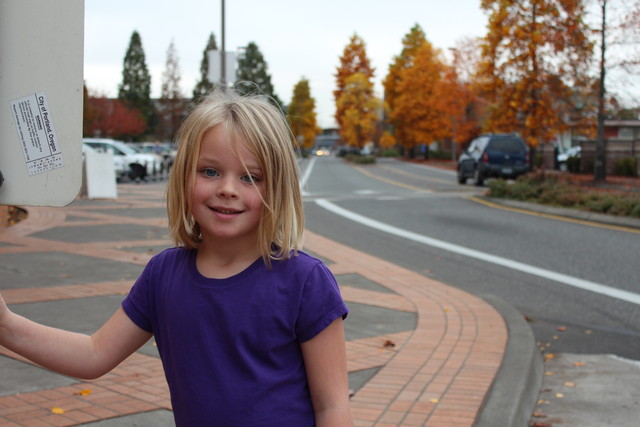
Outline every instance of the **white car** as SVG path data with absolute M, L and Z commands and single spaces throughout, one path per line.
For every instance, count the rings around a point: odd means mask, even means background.
M 128 176 L 128 172 L 129 168 L 125 164 L 123 156 L 113 156 L 113 161 L 116 178 L 119 182 L 123 177 Z M 82 146 L 83 154 L 87 152 L 97 152 L 97 150 L 88 144 L 83 143 Z
M 107 152 L 112 152 L 114 156 L 122 158 L 127 168 L 127 173 L 129 178 L 136 181 L 140 180 L 144 180 L 148 177 L 154 177 L 162 172 L 162 163 L 157 156 L 151 154 L 138 152 L 124 142 L 111 139 L 84 138 L 82 143 L 88 145 L 98 151 Z
M 563 171 L 567 171 L 568 167 L 567 163 L 569 158 L 574 157 L 581 157 L 581 146 L 572 146 L 567 149 L 563 152 L 557 155 L 557 160 L 559 168 Z

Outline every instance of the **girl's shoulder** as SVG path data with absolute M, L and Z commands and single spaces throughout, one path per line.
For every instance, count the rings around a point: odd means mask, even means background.
M 311 276 L 315 276 L 319 275 L 323 276 L 331 274 L 327 265 L 320 259 L 304 251 L 298 251 L 297 254 L 293 254 L 287 259 L 273 263 L 274 269 L 279 270 L 281 274 L 290 277 L 297 277 L 304 280 L 304 278 Z
M 194 253 L 193 250 L 182 247 L 170 247 L 172 248 L 167 248 L 152 256 L 148 264 L 148 267 L 155 268 L 159 268 L 169 266 L 174 266 L 177 264 L 187 264 Z
M 306 268 L 312 269 L 318 266 L 325 266 L 324 262 L 318 258 L 304 251 L 300 250 L 296 254 L 292 253 L 288 259 L 281 261 L 297 268 L 308 269 Z

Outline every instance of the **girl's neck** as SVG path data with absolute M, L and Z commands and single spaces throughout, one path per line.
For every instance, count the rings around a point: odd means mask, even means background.
M 230 245 L 221 242 L 216 244 L 206 244 L 203 242 L 197 251 L 196 264 L 199 273 L 206 277 L 216 279 L 224 279 L 238 274 L 247 268 L 261 256 L 256 247 L 250 249 L 244 248 L 235 248 Z

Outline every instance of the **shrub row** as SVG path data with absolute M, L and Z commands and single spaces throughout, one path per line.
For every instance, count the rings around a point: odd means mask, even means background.
M 352 154 L 347 154 L 345 157 L 346 160 L 352 162 L 356 164 L 369 164 L 376 163 L 376 158 L 373 156 L 368 155 Z
M 621 158 L 616 160 L 614 166 L 614 174 L 618 175 L 635 177 L 638 176 L 637 165 L 637 157 L 629 157 L 627 158 Z
M 492 197 L 505 198 L 515 200 L 532 202 L 555 206 L 573 208 L 587 211 L 640 218 L 640 194 L 636 193 L 617 192 L 586 189 L 581 187 L 564 182 L 553 176 L 546 176 L 542 173 L 533 173 L 519 177 L 512 185 L 501 179 L 490 181 L 488 195 Z

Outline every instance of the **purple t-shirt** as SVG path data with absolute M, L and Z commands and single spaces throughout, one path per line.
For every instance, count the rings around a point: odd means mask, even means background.
M 173 247 L 153 257 L 122 304 L 124 311 L 141 328 L 154 334 L 169 386 L 176 425 L 181 426 L 314 426 L 314 417 L 301 350 L 300 343 L 312 339 L 338 317 L 346 317 L 348 310 L 341 297 L 335 278 L 322 262 L 302 252 L 286 261 L 273 261 L 269 270 L 260 258 L 242 272 L 228 279 L 210 279 L 201 275 L 196 268 L 196 251 Z

